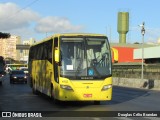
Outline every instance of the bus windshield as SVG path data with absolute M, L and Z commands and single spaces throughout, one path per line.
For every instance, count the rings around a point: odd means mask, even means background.
M 62 38 L 61 39 L 60 47 L 61 51 L 61 70 L 60 75 L 61 77 L 65 77 L 71 79 L 77 80 L 78 79 L 102 79 L 108 77 L 106 76 L 111 76 L 111 60 L 110 49 L 107 38 L 105 37 L 64 37 Z

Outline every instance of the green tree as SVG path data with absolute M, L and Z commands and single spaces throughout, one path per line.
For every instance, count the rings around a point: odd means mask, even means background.
M 4 33 L 0 32 L 0 38 L 9 38 L 10 36 L 10 34 L 8 33 Z

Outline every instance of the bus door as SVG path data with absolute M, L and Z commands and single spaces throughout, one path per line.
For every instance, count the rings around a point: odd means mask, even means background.
M 47 90 L 46 93 L 47 91 L 47 95 L 50 91 L 50 89 L 52 77 L 53 72 L 52 69 L 53 64 L 52 63 L 52 50 L 53 52 L 52 48 L 53 44 L 53 40 L 49 40 L 49 41 L 45 43 L 45 50 L 46 54 L 45 52 L 46 57 L 45 55 L 45 60 L 46 64 L 45 62 L 46 66 L 45 71 L 46 71 L 45 80 L 45 90 Z
M 53 53 L 53 71 L 54 75 L 53 73 L 54 77 L 54 80 L 52 82 L 52 88 L 51 86 L 52 91 L 52 95 L 54 96 L 58 96 L 58 92 L 54 92 L 58 90 L 59 78 L 59 73 L 58 75 L 59 68 L 58 70 L 59 62 L 56 62 L 55 57 L 55 50 L 57 49 L 58 51 L 58 37 L 55 37 L 54 40 Z M 60 56 L 59 54 L 58 56 Z

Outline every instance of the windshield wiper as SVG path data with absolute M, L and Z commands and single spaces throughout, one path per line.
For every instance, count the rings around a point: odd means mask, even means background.
M 102 56 L 102 57 L 99 61 L 98 63 L 97 61 L 97 66 L 102 60 L 102 63 L 105 59 L 107 53 L 103 53 Z

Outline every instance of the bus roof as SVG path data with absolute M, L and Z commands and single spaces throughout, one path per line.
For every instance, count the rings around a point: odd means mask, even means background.
M 58 34 L 54 34 L 48 37 L 43 39 L 39 42 L 36 43 L 31 46 L 31 47 L 42 43 L 51 39 L 55 37 L 66 36 L 107 36 L 103 34 L 87 33 L 56 33 Z

